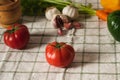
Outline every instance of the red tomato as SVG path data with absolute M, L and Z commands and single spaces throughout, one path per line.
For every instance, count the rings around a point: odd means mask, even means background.
M 25 48 L 29 40 L 30 36 L 28 29 L 25 25 L 17 24 L 14 25 L 7 28 L 9 29 L 5 31 L 4 34 L 4 43 L 8 46 L 15 49 L 21 49 Z
M 46 52 L 45 53 L 47 62 L 51 65 L 53 65 L 57 67 L 68 67 L 72 62 L 74 58 L 75 54 L 75 52 L 72 46 L 65 44 L 67 43 L 62 42 L 58 43 L 59 42 L 51 42 L 53 43 L 49 43 L 46 47 Z

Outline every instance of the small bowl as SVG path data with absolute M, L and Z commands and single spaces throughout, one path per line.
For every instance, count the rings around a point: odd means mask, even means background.
M 17 22 L 18 22 L 22 14 L 20 3 L 20 0 L 12 0 L 12 2 L 6 4 L 0 5 L 0 23 L 2 27 L 7 27 L 7 25 L 12 25 Z

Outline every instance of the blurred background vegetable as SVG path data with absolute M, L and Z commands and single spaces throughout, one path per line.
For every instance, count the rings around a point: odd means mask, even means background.
M 107 14 L 104 10 L 96 10 L 96 15 L 101 19 L 104 21 L 106 21 L 108 16 L 108 12 Z
M 26 15 L 31 15 L 29 16 L 38 15 L 44 15 L 44 13 L 47 7 L 49 7 L 54 6 L 60 10 L 62 10 L 65 6 L 70 5 L 74 6 L 75 7 L 80 11 L 78 12 L 85 13 L 86 13 L 90 15 L 95 15 L 96 13 L 96 12 L 93 8 L 92 10 L 92 5 L 91 4 L 85 5 L 84 5 L 80 3 L 72 2 L 69 0 L 63 1 L 65 0 L 21 0 L 22 10 L 23 14 Z
M 114 11 L 108 15 L 107 24 L 108 25 L 108 29 L 111 34 L 115 40 L 120 42 L 120 10 L 116 10 L 118 11 Z
M 102 10 L 98 10 L 96 11 L 96 15 L 101 19 L 105 21 L 106 21 L 109 14 L 117 10 L 120 10 L 120 0 L 100 0 L 100 3 L 103 8 Z
M 117 10 L 120 10 L 120 0 L 101 0 L 100 2 L 102 6 L 107 13 L 110 13 Z

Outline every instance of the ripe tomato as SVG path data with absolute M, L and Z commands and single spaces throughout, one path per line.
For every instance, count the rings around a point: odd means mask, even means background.
M 25 48 L 25 47 L 27 44 L 29 40 L 30 36 L 28 29 L 25 25 L 17 24 L 14 25 L 9 27 L 8 28 L 4 33 L 4 43 L 8 46 L 15 49 L 21 49 Z
M 62 42 L 58 43 L 59 42 L 51 42 L 53 43 L 49 43 L 46 47 L 46 52 L 45 53 L 47 62 L 51 65 L 53 65 L 57 67 L 68 67 L 72 62 L 74 58 L 75 54 L 75 52 L 72 46 L 65 44 L 67 43 Z

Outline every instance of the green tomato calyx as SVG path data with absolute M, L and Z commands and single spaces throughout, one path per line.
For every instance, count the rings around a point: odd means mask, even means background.
M 62 45 L 58 43 L 54 46 L 57 48 L 61 48 Z

